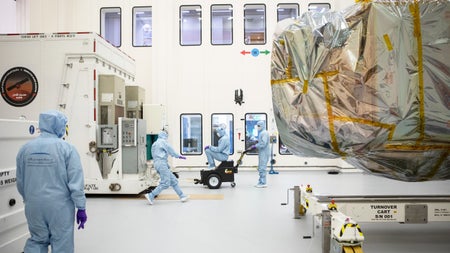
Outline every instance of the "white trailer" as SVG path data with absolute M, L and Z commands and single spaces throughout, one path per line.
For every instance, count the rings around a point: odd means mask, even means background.
M 101 194 L 138 194 L 158 185 L 155 173 L 150 173 L 152 163 L 147 163 L 146 144 L 147 129 L 145 120 L 131 117 L 142 115 L 143 101 L 136 101 L 143 95 L 135 93 L 145 91 L 134 84 L 135 64 L 133 59 L 110 44 L 97 34 L 84 32 L 82 33 L 54 33 L 50 34 L 38 33 L 0 35 L 0 53 L 2 60 L 0 64 L 1 89 L 0 108 L 0 150 L 2 155 L 0 162 L 0 252 L 21 252 L 28 234 L 22 199 L 16 188 L 16 166 L 15 157 L 23 144 L 39 135 L 38 120 L 40 112 L 50 109 L 61 110 L 68 118 L 68 127 L 64 138 L 75 146 L 80 155 L 85 177 L 85 192 Z M 128 99 L 126 92 L 130 93 L 134 99 Z M 160 121 L 152 124 L 162 125 Z
M 4 60 L 0 64 L 1 82 L 0 119 L 16 121 L 25 120 L 37 121 L 40 112 L 50 109 L 60 110 L 68 116 L 68 129 L 65 139 L 74 145 L 80 154 L 85 176 L 85 193 L 120 193 L 127 194 L 138 193 L 155 185 L 151 179 L 146 157 L 146 123 L 143 119 L 126 118 L 129 105 L 136 105 L 138 101 L 126 101 L 125 87 L 134 86 L 135 61 L 95 33 L 82 32 L 84 33 L 20 34 L 0 35 L 0 54 Z M 7 149 L 13 154 L 17 152 L 17 146 L 12 151 L 9 146 L 1 145 L 2 152 Z M 11 164 L 5 164 L 2 158 L 0 169 L 13 169 Z M 123 138 L 122 131 L 127 131 L 127 138 Z M 16 143 L 23 143 L 23 139 L 17 139 Z
M 22 120 L 6 120 L 0 119 L 0 132 L 1 150 L 0 185 L 0 252 L 13 252 L 15 253 L 22 252 L 25 241 L 29 236 L 27 222 L 24 213 L 24 206 L 21 197 L 16 188 L 16 170 L 15 165 L 17 152 L 21 145 L 27 141 L 32 139 L 36 135 L 37 122 Z M 4 107 L 2 106 L 2 111 L 4 111 Z

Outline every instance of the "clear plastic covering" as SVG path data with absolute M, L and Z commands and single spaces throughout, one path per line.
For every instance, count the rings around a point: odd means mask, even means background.
M 403 181 L 450 180 L 450 0 L 416 0 L 386 1 L 361 1 L 341 12 L 307 13 L 295 20 L 287 19 L 278 24 L 273 43 L 271 69 L 271 85 L 275 117 L 281 140 L 295 155 L 328 158 L 341 157 L 354 166 L 376 174 Z

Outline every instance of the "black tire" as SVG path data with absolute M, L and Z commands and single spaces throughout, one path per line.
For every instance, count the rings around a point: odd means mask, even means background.
M 233 188 L 237 185 L 236 184 L 235 182 L 232 182 L 231 185 Z
M 217 174 L 214 173 L 209 175 L 207 181 L 207 185 L 209 189 L 219 189 L 221 185 L 222 181 L 221 182 L 221 177 Z

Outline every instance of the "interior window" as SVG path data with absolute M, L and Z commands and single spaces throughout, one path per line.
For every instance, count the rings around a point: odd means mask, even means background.
M 331 6 L 329 3 L 310 3 L 308 6 L 308 11 L 318 12 L 322 12 L 330 10 Z
M 277 21 L 279 21 L 283 20 L 287 18 L 295 19 L 296 18 L 299 16 L 299 5 L 297 4 L 289 4 L 285 3 L 287 4 L 278 4 L 277 9 Z
M 230 155 L 234 153 L 234 122 L 233 115 L 230 113 L 224 113 L 222 114 L 212 114 L 211 119 L 211 145 L 216 146 L 218 146 L 218 142 L 219 138 L 216 133 L 217 133 L 216 128 L 221 127 L 225 129 L 229 137 L 230 143 L 230 149 L 229 151 Z
M 266 126 L 265 128 L 267 131 L 267 115 L 264 113 L 248 113 L 246 114 L 245 115 L 245 147 L 246 151 L 248 149 L 257 142 L 258 138 L 258 131 L 256 128 L 256 124 L 260 121 L 264 121 Z M 257 149 L 256 149 L 249 151 L 248 154 L 256 154 L 258 153 Z
M 246 4 L 244 7 L 244 43 L 247 45 L 258 45 L 266 43 L 266 6 L 263 4 Z
M 152 46 L 152 7 L 134 7 L 133 10 L 133 46 L 138 47 L 145 47 Z
M 100 9 L 100 32 L 101 36 L 113 45 L 117 47 L 121 47 L 121 9 L 118 7 L 106 7 Z
M 180 125 L 181 133 L 181 154 L 190 155 L 197 155 L 202 154 L 202 118 L 201 114 L 182 114 L 180 122 L 181 126 Z
M 211 5 L 211 45 L 231 45 L 233 42 L 233 9 L 232 5 Z
M 201 5 L 192 5 L 186 6 L 180 6 L 180 14 L 179 20 L 180 28 L 180 45 L 187 46 L 197 45 L 201 45 L 201 39 L 202 41 L 201 32 L 202 19 L 201 12 Z

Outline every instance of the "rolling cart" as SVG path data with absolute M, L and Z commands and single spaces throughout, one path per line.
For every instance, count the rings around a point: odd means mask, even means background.
M 234 181 L 234 173 L 238 173 L 238 169 L 239 165 L 241 165 L 243 157 L 249 150 L 245 150 L 241 154 L 235 166 L 233 161 L 224 161 L 219 164 L 215 169 L 211 170 L 200 170 L 201 179 L 194 179 L 194 184 L 200 184 L 207 185 L 209 189 L 220 189 L 222 182 L 231 182 L 231 186 L 235 188 L 236 184 Z

